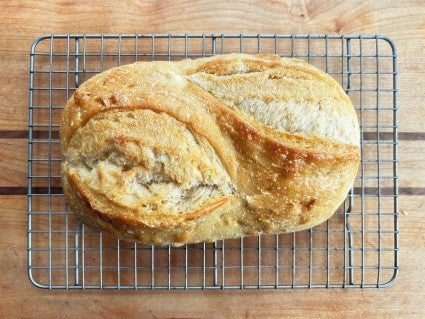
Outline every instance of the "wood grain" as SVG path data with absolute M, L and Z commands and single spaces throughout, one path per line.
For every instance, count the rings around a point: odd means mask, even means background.
M 420 0 L 406 2 L 398 1 L 353 1 L 331 0 L 307 1 L 151 1 L 107 1 L 15 1 L 1 2 L 0 19 L 0 69 L 3 75 L 0 79 L 0 130 L 20 133 L 7 133 L 0 137 L 0 187 L 26 188 L 27 150 L 25 134 L 28 128 L 28 106 L 29 50 L 34 39 L 42 34 L 91 33 L 261 33 L 381 34 L 389 36 L 397 45 L 398 59 L 398 101 L 400 141 L 400 185 L 407 189 L 424 189 L 425 127 L 423 103 L 423 88 L 425 84 L 423 57 L 425 50 L 425 3 Z M 60 312 L 62 318 L 89 317 L 121 318 L 126 317 L 165 318 L 173 317 L 188 318 L 250 318 L 263 317 L 386 318 L 390 317 L 423 318 L 425 314 L 424 248 L 425 234 L 423 219 L 425 196 L 400 196 L 400 275 L 395 285 L 383 290 L 367 289 L 335 289 L 268 291 L 106 291 L 50 291 L 33 287 L 28 280 L 26 266 L 27 228 L 26 195 L 0 195 L 0 312 L 2 317 L 9 318 L 57 317 Z
M 27 169 L 28 144 L 27 139 L 19 138 L 0 138 L 0 158 L 4 160 L 0 164 L 0 170 L 3 174 L 0 183 L 0 187 L 26 187 L 28 174 Z M 403 173 L 399 178 L 399 186 L 402 188 L 421 188 L 425 187 L 425 166 L 424 162 L 417 161 L 417 153 L 421 154 L 425 153 L 425 141 L 402 140 L 398 148 L 399 154 L 399 170 Z M 49 152 L 47 143 L 33 145 L 33 159 L 41 159 L 41 161 L 32 161 L 32 172 L 35 181 L 39 177 L 48 176 L 49 172 L 49 165 L 52 176 L 59 176 L 60 172 L 60 167 L 59 162 L 48 162 Z M 393 151 L 392 146 L 381 145 L 379 149 L 380 155 L 380 159 L 391 160 L 393 156 Z M 393 175 L 393 168 L 391 163 L 381 164 L 380 171 L 380 175 L 389 177 Z M 371 145 L 364 148 L 366 159 L 376 159 L 377 145 Z M 377 167 L 376 163 L 364 165 L 364 175 L 377 176 Z M 60 159 L 59 145 L 53 145 L 50 151 L 52 159 Z M 392 181 L 384 178 L 381 187 L 388 187 L 392 186 Z M 33 140 L 47 140 L 47 134 L 33 134 L 38 137 Z M 377 185 L 373 183 L 366 183 L 365 187 L 376 187 Z M 33 186 L 46 186 L 46 181 L 38 183 Z

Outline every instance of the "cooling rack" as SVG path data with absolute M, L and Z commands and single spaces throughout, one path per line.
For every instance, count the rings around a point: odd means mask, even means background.
M 37 38 L 32 45 L 30 55 L 28 166 L 28 272 L 30 280 L 34 285 L 44 288 L 87 289 L 218 289 L 342 288 L 357 288 L 386 287 L 395 281 L 398 273 L 398 229 L 397 136 L 397 57 L 394 44 L 387 37 L 359 35 L 278 35 L 182 34 L 166 35 L 141 34 L 137 35 L 48 35 Z M 257 53 L 275 53 L 282 56 L 304 59 L 328 73 L 340 83 L 355 105 L 361 128 L 361 165 L 353 187 L 343 204 L 330 220 L 310 230 L 294 233 L 188 245 L 178 248 L 149 246 L 115 240 L 106 235 L 88 228 L 66 207 L 60 181 L 59 129 L 61 112 L 66 101 L 83 81 L 106 69 L 136 61 L 175 60 L 208 56 L 232 52 Z

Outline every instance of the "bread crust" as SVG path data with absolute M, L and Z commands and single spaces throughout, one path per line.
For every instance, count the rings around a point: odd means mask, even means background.
M 356 175 L 360 159 L 358 122 L 353 106 L 337 82 L 328 75 L 303 61 L 271 55 L 228 54 L 219 56 L 174 62 L 140 62 L 111 69 L 93 77 L 81 85 L 65 105 L 61 126 L 62 178 L 65 195 L 71 209 L 89 225 L 110 233 L 117 238 L 149 244 L 174 245 L 256 235 L 298 231 L 315 226 L 330 218 L 346 197 Z

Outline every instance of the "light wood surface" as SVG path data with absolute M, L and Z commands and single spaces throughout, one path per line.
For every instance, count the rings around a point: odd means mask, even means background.
M 0 132 L 0 318 L 87 318 L 239 318 L 295 317 L 344 318 L 425 318 L 425 291 L 424 287 L 425 251 L 425 224 L 423 220 L 425 193 L 425 111 L 423 105 L 425 83 L 423 57 L 425 50 L 425 2 L 419 1 L 228 1 L 1 1 L 0 6 Z M 400 275 L 395 284 L 386 289 L 318 289 L 243 291 L 89 291 L 45 290 L 34 287 L 27 277 L 27 201 L 26 197 L 27 177 L 27 151 L 29 52 L 31 44 L 37 36 L 51 33 L 57 34 L 74 33 L 82 34 L 101 33 L 195 33 L 371 34 L 387 35 L 396 43 L 398 55 L 399 117 L 400 145 L 399 149 L 400 219 Z

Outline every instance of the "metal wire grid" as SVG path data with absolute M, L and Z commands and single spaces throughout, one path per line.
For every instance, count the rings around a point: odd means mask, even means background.
M 385 287 L 394 282 L 398 272 L 398 258 L 397 113 L 397 83 L 396 54 L 394 45 L 388 38 L 380 36 L 300 35 L 182 35 L 52 35 L 40 37 L 33 42 L 30 55 L 29 129 L 28 154 L 28 271 L 31 282 L 38 287 L 49 288 L 144 289 L 208 289 L 354 287 Z M 310 230 L 296 233 L 203 243 L 176 248 L 148 246 L 114 240 L 83 225 L 73 213 L 67 210 L 60 183 L 59 127 L 61 110 L 66 101 L 80 84 L 91 76 L 111 67 L 136 61 L 167 60 L 201 57 L 232 52 L 261 53 L 265 52 L 304 59 L 332 75 L 347 92 L 356 108 L 361 126 L 362 163 L 353 188 L 345 202 L 330 220 Z

